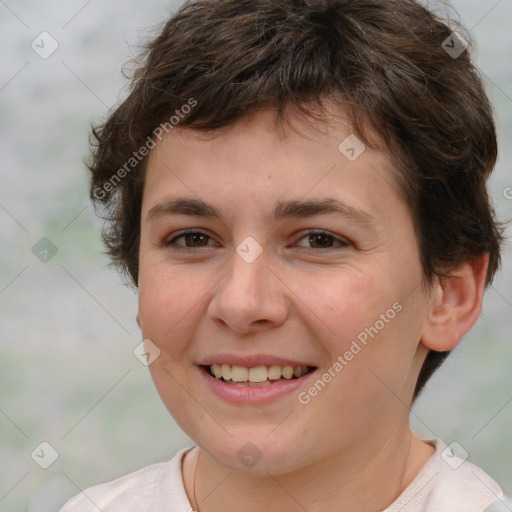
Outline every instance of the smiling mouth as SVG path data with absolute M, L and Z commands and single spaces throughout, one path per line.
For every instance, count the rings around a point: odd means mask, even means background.
M 300 378 L 314 370 L 316 367 L 302 366 L 285 366 L 277 365 L 248 367 L 224 364 L 213 364 L 203 367 L 211 376 L 228 384 L 239 386 L 266 386 L 274 383 L 295 380 Z

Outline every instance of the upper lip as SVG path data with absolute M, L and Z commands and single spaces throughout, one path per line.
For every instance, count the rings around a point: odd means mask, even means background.
M 197 364 L 200 366 L 209 366 L 215 364 L 227 364 L 231 366 L 240 366 L 250 368 L 260 366 L 270 366 L 274 365 L 287 366 L 304 366 L 313 367 L 315 366 L 307 362 L 290 359 L 268 354 L 260 354 L 240 355 L 224 353 L 206 356 Z

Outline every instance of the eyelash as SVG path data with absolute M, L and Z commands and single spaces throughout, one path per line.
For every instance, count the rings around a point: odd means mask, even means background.
M 304 234 L 299 240 L 299 241 L 309 236 L 314 235 L 322 235 L 327 236 L 333 239 L 334 243 L 339 243 L 339 247 L 315 248 L 305 248 L 313 251 L 324 250 L 332 250 L 338 248 L 340 249 L 348 246 L 349 242 L 343 238 L 337 237 L 327 231 L 318 230 L 316 231 L 310 231 Z M 176 250 L 187 251 L 193 251 L 207 246 L 194 247 L 180 246 L 176 246 L 175 242 L 179 239 L 191 234 L 195 234 L 202 235 L 208 237 L 211 241 L 212 237 L 211 236 L 203 232 L 196 230 L 187 230 L 180 233 L 176 236 L 169 240 L 163 243 L 166 247 L 173 246 L 180 247 Z

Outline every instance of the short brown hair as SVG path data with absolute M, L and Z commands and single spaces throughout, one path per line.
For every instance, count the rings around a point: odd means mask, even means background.
M 412 0 L 190 0 L 163 25 L 158 36 L 150 42 L 140 56 L 132 79 L 130 94 L 93 133 L 91 200 L 105 209 L 107 223 L 102 235 L 112 261 L 137 285 L 141 206 L 146 158 L 134 153 L 155 141 L 155 128 L 182 112 L 182 106 L 194 102 L 186 116 L 179 115 L 179 125 L 208 131 L 228 126 L 248 112 L 271 103 L 282 121 L 286 107 L 294 103 L 305 115 L 313 115 L 311 105 L 322 108 L 324 98 L 332 99 L 347 112 L 357 136 L 372 147 L 386 148 L 397 168 L 397 181 L 410 206 L 426 284 L 432 284 L 435 277 L 442 278 L 464 261 L 489 253 L 488 285 L 499 266 L 503 229 L 497 221 L 485 185 L 497 159 L 497 143 L 492 111 L 479 74 L 470 59 L 469 49 L 456 56 L 448 52 L 446 47 L 461 44 L 444 19 Z M 449 353 L 430 351 L 418 377 L 414 398 Z M 380 140 L 373 140 L 364 126 L 369 125 Z

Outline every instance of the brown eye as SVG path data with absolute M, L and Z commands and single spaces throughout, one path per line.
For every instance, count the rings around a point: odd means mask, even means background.
M 319 234 L 310 234 L 308 239 L 309 243 L 313 245 L 314 248 L 319 248 L 332 247 L 334 239 L 331 235 L 321 233 Z
M 349 246 L 348 242 L 327 232 L 323 231 L 318 231 L 316 232 L 311 232 L 303 236 L 301 240 L 307 239 L 307 243 L 310 244 L 307 248 L 314 249 L 330 249 L 344 247 Z
M 182 233 L 170 240 L 165 243 L 166 246 L 175 245 L 182 247 L 189 248 L 206 247 L 208 241 L 211 237 L 204 233 L 197 231 L 190 231 Z M 179 239 L 183 239 L 184 243 L 176 243 Z

